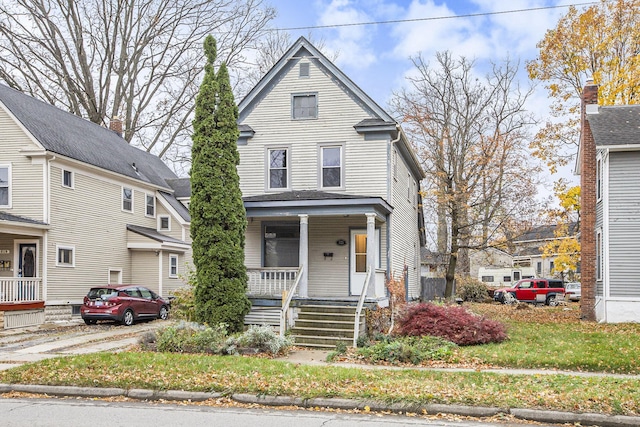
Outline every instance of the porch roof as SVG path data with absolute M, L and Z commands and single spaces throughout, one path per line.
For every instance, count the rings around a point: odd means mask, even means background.
M 50 225 L 42 221 L 20 216 L 15 215 L 4 212 L 0 212 L 0 232 L 18 234 L 41 236 L 44 232 L 43 230 L 49 229 Z
M 393 211 L 393 207 L 380 197 L 361 196 L 326 192 L 314 190 L 303 190 L 244 197 L 243 199 L 246 211 L 248 216 L 278 217 L 289 216 L 295 216 L 300 214 L 317 215 L 341 215 L 375 213 L 380 221 L 386 221 L 386 216 Z
M 152 228 L 128 224 L 126 225 L 127 230 L 145 237 L 156 243 L 145 243 L 129 242 L 126 246 L 130 249 L 155 250 L 167 249 L 176 250 L 187 250 L 190 246 L 187 242 L 165 235 Z

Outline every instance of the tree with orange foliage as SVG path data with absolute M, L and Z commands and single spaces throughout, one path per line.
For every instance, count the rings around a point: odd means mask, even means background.
M 560 199 L 560 209 L 553 209 L 548 212 L 548 216 L 556 222 L 556 228 L 554 232 L 554 240 L 541 247 L 543 258 L 555 257 L 554 262 L 554 267 L 551 273 L 557 273 L 564 279 L 575 280 L 579 279 L 576 272 L 580 261 L 580 243 L 577 237 L 579 231 L 580 209 L 580 187 L 578 186 L 567 188 L 566 182 L 561 180 L 555 184 L 554 188 L 556 196 Z
M 610 1 L 602 0 L 599 4 L 591 6 L 580 11 L 572 6 L 566 15 L 560 19 L 556 27 L 547 31 L 543 39 L 538 43 L 539 57 L 526 65 L 530 78 L 543 83 L 553 101 L 550 112 L 551 119 L 540 129 L 531 145 L 536 155 L 547 163 L 553 172 L 559 167 L 569 163 L 576 151 L 578 142 L 580 97 L 586 79 L 593 79 L 594 83 L 599 85 L 599 101 L 600 105 L 635 104 L 640 102 L 640 19 L 640 0 L 622 0 Z
M 433 67 L 420 56 L 412 59 L 416 73 L 409 80 L 410 88 L 394 94 L 391 106 L 402 119 L 405 129 L 412 138 L 428 176 L 424 198 L 427 213 L 437 212 L 437 248 L 439 253 L 450 255 L 447 267 L 445 297 L 452 297 L 457 263 L 468 266 L 468 249 L 482 249 L 504 237 L 501 228 L 513 219 L 535 214 L 538 209 L 532 209 L 539 169 L 528 153 L 529 127 L 535 123 L 533 116 L 525 110 L 525 103 L 532 91 L 521 89 L 516 79 L 518 65 L 506 60 L 501 64 L 494 64 L 485 78 L 479 78 L 473 62 L 464 58 L 454 59 L 449 52 L 438 52 Z

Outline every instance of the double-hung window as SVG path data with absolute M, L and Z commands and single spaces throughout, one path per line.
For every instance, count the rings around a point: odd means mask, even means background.
M 145 212 L 146 216 L 153 217 L 155 216 L 155 196 L 151 194 L 146 194 L 146 210 Z
M 268 149 L 267 157 L 268 171 L 268 189 L 284 189 L 288 188 L 289 152 L 288 148 L 274 148 L 272 149 Z
M 133 210 L 133 190 L 130 188 L 123 187 L 122 190 L 122 209 L 123 211 L 132 212 Z
M 321 188 L 341 188 L 343 185 L 342 181 L 343 179 L 343 161 L 342 157 L 343 150 L 343 146 L 323 146 L 320 148 L 321 154 Z
M 172 278 L 177 278 L 178 276 L 178 255 L 174 254 L 170 254 L 169 257 L 169 277 Z
M 11 171 L 9 166 L 4 166 L 0 166 L 0 206 L 6 207 L 10 207 L 11 179 Z
M 296 120 L 305 119 L 317 119 L 317 93 L 305 93 L 303 94 L 296 94 L 292 95 L 292 118 Z

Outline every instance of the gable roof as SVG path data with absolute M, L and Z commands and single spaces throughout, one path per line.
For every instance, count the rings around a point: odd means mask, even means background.
M 372 118 L 395 123 L 392 117 L 361 89 L 304 37 L 299 37 L 297 41 L 287 50 L 279 60 L 263 77 L 258 83 L 242 100 L 239 104 L 239 121 L 242 122 L 257 103 L 271 90 L 273 83 L 295 66 L 298 60 L 305 57 L 312 60 L 335 80 L 340 83 L 340 87 L 348 93 L 368 111 Z
M 628 145 L 635 145 L 640 146 L 640 105 L 625 105 L 621 106 L 614 106 L 598 107 L 596 111 L 591 112 L 587 111 L 586 118 L 589 122 L 592 133 L 597 146 Z
M 156 156 L 133 146 L 114 132 L 108 129 L 10 88 L 0 83 L 0 107 L 4 106 L 24 127 L 46 151 L 60 155 L 163 188 L 171 189 L 166 180 L 178 178 L 174 172 Z
M 537 226 L 532 228 L 513 240 L 513 244 L 519 244 L 527 242 L 535 242 L 547 240 L 551 240 L 556 239 L 555 232 L 558 224 L 549 224 L 547 225 L 543 225 Z M 572 236 L 576 235 L 578 223 L 572 221 L 569 225 L 568 235 Z

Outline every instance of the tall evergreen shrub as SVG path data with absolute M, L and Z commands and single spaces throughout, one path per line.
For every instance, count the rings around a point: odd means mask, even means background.
M 237 125 L 238 111 L 232 92 L 227 69 L 224 62 L 215 73 L 216 43 L 212 36 L 208 36 L 203 44 L 206 57 L 205 75 L 197 96 L 192 139 L 191 198 L 190 204 L 193 259 L 196 271 L 195 298 L 195 314 L 198 321 L 212 325 L 226 323 L 230 332 L 242 331 L 244 318 L 250 309 L 251 304 L 246 295 L 247 279 L 244 256 L 246 217 L 236 168 L 239 162 L 237 143 L 239 133 Z

